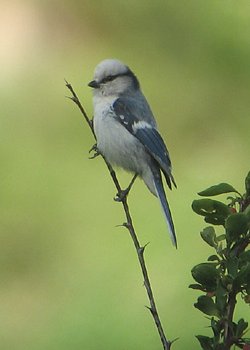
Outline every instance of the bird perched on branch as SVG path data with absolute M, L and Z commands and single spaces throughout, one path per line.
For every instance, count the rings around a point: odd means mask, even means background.
M 158 132 L 156 122 L 149 105 L 141 91 L 139 82 L 137 78 L 130 68 L 117 59 L 106 59 L 97 65 L 94 74 L 94 80 L 88 84 L 93 90 L 94 116 L 94 129 L 97 140 L 97 149 L 111 165 L 115 165 L 135 174 L 134 180 L 137 175 L 142 178 L 148 188 L 154 195 L 158 197 L 166 219 L 173 244 L 177 247 L 176 235 L 171 213 L 163 186 L 161 172 L 162 172 L 166 180 L 168 186 L 171 190 L 172 182 L 176 188 L 174 179 L 171 173 L 171 163 L 168 151 L 162 138 Z

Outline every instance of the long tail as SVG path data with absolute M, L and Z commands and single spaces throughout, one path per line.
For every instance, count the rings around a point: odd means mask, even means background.
M 169 230 L 171 240 L 172 240 L 173 245 L 177 248 L 177 241 L 176 237 L 175 230 L 171 213 L 167 200 L 163 185 L 161 176 L 160 172 L 153 174 L 154 182 L 155 187 L 157 195 L 160 201 Z

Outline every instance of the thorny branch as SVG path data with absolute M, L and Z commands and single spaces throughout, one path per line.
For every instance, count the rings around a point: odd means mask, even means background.
M 127 228 L 133 241 L 137 254 L 143 276 L 144 281 L 144 285 L 146 289 L 150 305 L 148 308 L 151 313 L 158 331 L 162 344 L 164 350 L 170 350 L 171 346 L 173 342 L 167 339 L 160 320 L 156 305 L 153 294 L 152 288 L 150 282 L 144 257 L 144 251 L 146 246 L 141 246 L 136 234 L 133 224 L 132 218 L 130 212 L 127 199 L 127 194 L 122 191 L 121 187 L 118 180 L 115 172 L 112 167 L 107 161 L 103 155 L 102 155 L 113 181 L 116 188 L 118 192 L 118 197 L 123 206 L 124 211 L 126 218 L 126 222 L 122 225 Z M 90 128 L 93 135 L 96 140 L 96 137 L 94 132 L 92 120 L 90 120 L 82 105 L 75 92 L 71 84 L 65 80 L 66 86 L 68 88 L 72 95 L 70 98 L 78 107 L 83 115 L 85 120 Z

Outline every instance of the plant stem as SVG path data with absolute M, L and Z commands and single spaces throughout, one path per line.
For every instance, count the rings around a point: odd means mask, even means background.
M 164 350 L 170 350 L 172 342 L 167 339 L 164 332 L 159 316 L 153 294 L 152 288 L 150 282 L 144 257 L 145 246 L 141 246 L 137 237 L 134 227 L 127 200 L 127 195 L 121 196 L 121 200 L 126 218 L 126 223 L 123 224 L 128 230 L 133 241 L 134 246 L 136 250 L 142 273 L 144 281 L 144 285 L 146 289 L 150 305 L 149 309 L 151 313 L 158 331 L 162 344 Z M 69 97 L 79 108 L 91 130 L 94 137 L 96 139 L 93 127 L 93 123 L 88 117 L 81 103 L 73 89 L 73 87 L 66 80 L 66 86 L 70 91 L 73 97 Z M 113 181 L 119 195 L 122 191 L 121 187 L 118 180 L 115 172 L 112 167 L 107 161 L 104 156 L 102 156 L 108 168 Z
M 227 310 L 226 311 L 226 318 L 224 330 L 224 346 L 223 350 L 229 350 L 234 343 L 233 335 L 232 332 L 232 328 L 233 316 L 235 308 L 237 302 L 236 298 L 237 292 L 234 290 L 232 290 L 229 294 Z
M 144 251 L 146 246 L 142 247 L 139 242 L 133 225 L 126 197 L 122 201 L 123 207 L 126 214 L 127 221 L 126 226 L 128 228 L 129 232 L 134 244 L 137 254 L 141 268 L 144 280 L 144 285 L 146 289 L 150 305 L 149 309 L 155 322 L 161 341 L 164 349 L 169 350 L 171 346 L 171 342 L 167 340 L 160 320 L 153 294 L 148 274 L 144 257 Z

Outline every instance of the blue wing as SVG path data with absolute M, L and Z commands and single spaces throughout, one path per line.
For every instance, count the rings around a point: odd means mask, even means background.
M 171 173 L 171 163 L 168 151 L 164 142 L 162 138 L 159 133 L 155 127 L 155 123 L 153 118 L 153 124 L 150 120 L 141 114 L 145 114 L 145 109 L 140 108 L 140 104 L 132 103 L 128 99 L 122 98 L 118 98 L 113 105 L 113 107 L 115 114 L 115 118 L 131 133 L 142 143 L 147 151 L 155 160 L 159 165 L 165 176 L 168 185 L 171 189 L 171 181 L 176 186 L 174 179 Z

